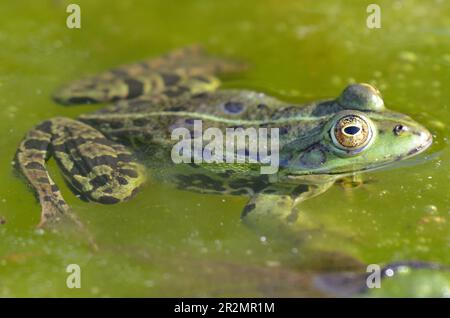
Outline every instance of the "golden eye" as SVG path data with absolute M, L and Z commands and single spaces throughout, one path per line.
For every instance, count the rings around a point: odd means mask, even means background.
M 359 116 L 355 115 L 346 115 L 338 120 L 335 124 L 331 132 L 332 139 L 335 145 L 342 149 L 349 150 L 357 150 L 367 145 L 370 140 L 372 136 L 372 132 L 369 124 L 366 120 Z

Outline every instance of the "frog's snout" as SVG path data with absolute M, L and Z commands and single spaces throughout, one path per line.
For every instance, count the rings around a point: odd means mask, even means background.
M 430 146 L 431 146 L 433 139 L 432 134 L 427 130 L 425 129 L 418 132 L 419 146 L 414 149 L 412 153 L 413 154 L 421 152 L 425 150 Z
M 394 134 L 399 136 L 403 133 L 407 133 L 411 135 L 414 139 L 413 144 L 412 142 L 412 147 L 407 154 L 407 156 L 411 156 L 419 153 L 427 149 L 432 143 L 433 138 L 431 133 L 424 127 L 421 126 L 417 127 L 411 127 L 399 125 L 394 127 Z

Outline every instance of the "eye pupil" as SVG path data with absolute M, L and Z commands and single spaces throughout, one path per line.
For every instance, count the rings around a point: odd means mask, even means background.
M 353 135 L 357 134 L 360 130 L 360 128 L 356 126 L 348 126 L 344 128 L 344 131 L 346 134 Z

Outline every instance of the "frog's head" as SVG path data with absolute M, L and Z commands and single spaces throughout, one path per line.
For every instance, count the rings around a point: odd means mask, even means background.
M 387 110 L 379 92 L 369 84 L 353 84 L 348 86 L 332 104 L 338 110 L 324 119 L 318 127 L 305 135 L 301 136 L 301 142 L 297 141 L 291 142 L 284 153 L 282 148 L 280 155 L 287 163 L 286 167 L 289 174 L 343 174 L 379 168 L 394 162 L 408 158 L 421 152 L 430 146 L 433 137 L 427 129 L 406 115 Z M 295 145 L 302 145 L 295 150 Z

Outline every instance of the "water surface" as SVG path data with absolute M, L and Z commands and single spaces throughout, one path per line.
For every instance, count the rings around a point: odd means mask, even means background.
M 384 264 L 395 261 L 415 260 L 449 264 L 450 224 L 449 184 L 450 52 L 450 3 L 443 1 L 378 1 L 382 9 L 382 29 L 366 28 L 366 8 L 370 1 L 233 0 L 229 1 L 77 1 L 82 10 L 82 29 L 70 31 L 65 25 L 67 1 L 31 1 L 2 1 L 0 8 L 4 15 L 0 22 L 0 178 L 0 217 L 7 222 L 0 226 L 0 296 L 325 296 L 334 294 L 315 286 L 312 274 L 335 269 L 353 262 Z M 246 60 L 251 66 L 247 73 L 224 82 L 225 87 L 258 89 L 296 103 L 337 96 L 349 82 L 369 82 L 382 91 L 387 107 L 410 115 L 432 131 L 435 141 L 430 150 L 412 165 L 368 174 L 366 186 L 348 191 L 336 186 L 324 194 L 302 204 L 298 236 L 291 241 L 278 242 L 271 238 L 263 238 L 240 223 L 239 215 L 247 199 L 238 197 L 206 195 L 180 191 L 152 182 L 133 200 L 125 204 L 106 206 L 81 202 L 64 184 L 53 160 L 49 162 L 51 172 L 68 202 L 96 237 L 101 250 L 94 252 L 82 238 L 38 231 L 33 227 L 38 223 L 40 209 L 27 187 L 12 172 L 10 163 L 18 143 L 27 130 L 42 120 L 59 115 L 71 117 L 101 107 L 92 105 L 65 108 L 54 103 L 49 96 L 61 84 L 117 65 L 150 57 L 193 43 L 202 43 L 211 53 Z M 422 270 L 412 276 L 407 274 L 386 280 L 385 287 L 366 295 L 424 296 L 449 294 L 450 276 L 446 273 Z M 66 288 L 66 266 L 73 262 L 82 267 L 82 289 L 73 290 Z

